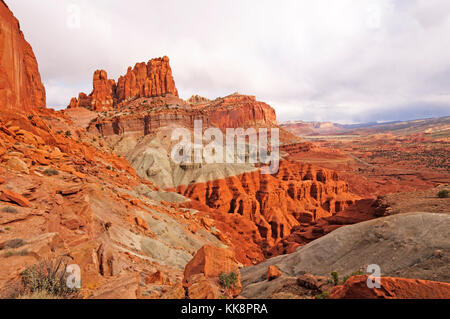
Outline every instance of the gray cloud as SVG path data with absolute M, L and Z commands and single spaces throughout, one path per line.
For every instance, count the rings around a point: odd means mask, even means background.
M 127 67 L 154 57 L 166 55 L 170 57 L 177 86 L 182 97 L 199 94 L 212 98 L 236 92 L 254 95 L 273 106 L 281 120 L 299 119 L 306 120 L 337 121 L 345 123 L 445 115 L 450 115 L 450 42 L 445 40 L 450 32 L 450 2 L 446 0 L 327 0 L 305 1 L 230 0 L 156 1 L 132 0 L 16 0 L 7 2 L 20 22 L 28 41 L 32 44 L 38 59 L 42 76 L 48 92 L 48 105 L 57 108 L 66 107 L 71 97 L 82 91 L 89 93 L 93 87 L 91 79 L 94 69 L 105 69 L 113 79 L 126 72 Z M 70 27 L 71 5 L 76 5 L 80 13 L 80 29 Z

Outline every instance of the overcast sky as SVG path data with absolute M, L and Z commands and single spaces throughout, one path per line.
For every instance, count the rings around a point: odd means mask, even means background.
M 197 94 L 210 98 L 227 95 L 236 92 L 253 95 L 274 107 L 280 120 L 334 121 L 344 123 L 397 120 L 450 115 L 450 0 L 294 0 L 290 1 L 202 0 L 5 0 L 17 18 L 38 59 L 41 75 L 47 91 L 47 105 L 58 109 L 67 106 L 71 97 L 82 91 L 89 94 L 92 90 L 92 74 L 97 69 L 106 69 L 110 78 L 116 79 L 137 62 L 145 62 L 154 57 L 169 55 L 177 87 L 182 98 Z

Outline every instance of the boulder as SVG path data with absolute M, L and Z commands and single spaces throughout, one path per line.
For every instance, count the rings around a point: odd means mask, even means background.
M 278 278 L 282 275 L 278 267 L 271 265 L 273 266 L 269 266 L 267 273 L 267 280 L 270 281 Z
M 11 170 L 23 173 L 29 174 L 29 170 L 27 165 L 24 161 L 17 157 L 11 157 L 6 164 L 6 167 Z
M 0 191 L 0 200 L 5 201 L 7 201 L 15 203 L 23 207 L 31 207 L 31 204 L 26 198 L 19 194 L 13 191 L 4 189 Z
M 450 284 L 446 283 L 424 280 L 410 279 L 402 278 L 384 277 L 378 278 L 380 281 L 381 288 L 377 289 L 377 288 L 370 289 L 367 284 L 368 276 L 364 275 L 350 277 L 343 286 L 338 286 L 333 289 L 330 294 L 330 299 L 450 299 Z M 372 277 L 369 281 L 373 281 Z

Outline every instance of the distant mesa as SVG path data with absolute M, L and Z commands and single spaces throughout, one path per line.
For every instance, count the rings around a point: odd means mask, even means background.
M 163 96 L 169 94 L 178 97 L 178 93 L 169 63 L 169 57 L 165 57 L 152 59 L 147 63 L 137 63 L 134 68 L 129 67 L 126 75 L 120 77 L 117 82 L 108 78 L 107 72 L 103 70 L 98 70 L 94 72 L 93 79 L 93 90 L 91 94 L 80 93 L 78 98 L 73 97 L 68 108 L 84 107 L 93 111 L 106 111 L 114 108 L 121 103 L 135 98 Z

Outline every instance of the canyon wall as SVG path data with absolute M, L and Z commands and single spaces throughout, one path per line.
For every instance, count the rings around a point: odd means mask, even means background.
M 321 218 L 328 217 L 342 211 L 354 203 L 356 197 L 348 192 L 348 186 L 346 182 L 340 180 L 336 172 L 320 168 L 307 164 L 300 164 L 281 161 L 279 173 L 272 175 L 264 175 L 257 171 L 245 173 L 241 175 L 207 182 L 180 186 L 175 189 L 178 193 L 204 204 L 209 207 L 225 214 L 239 214 L 256 225 L 262 238 L 266 241 L 267 245 L 272 246 L 278 241 L 288 236 L 293 228 L 303 223 L 317 222 Z
M 41 81 L 37 62 L 35 56 L 31 47 L 25 39 L 20 27 L 19 23 L 7 6 L 4 1 L 0 1 L 0 110 L 30 112 L 38 108 L 46 106 L 46 98 L 45 89 Z

